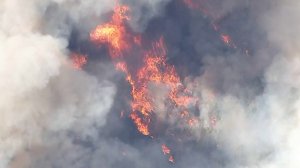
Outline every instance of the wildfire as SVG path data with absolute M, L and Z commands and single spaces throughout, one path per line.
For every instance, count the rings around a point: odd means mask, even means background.
M 236 48 L 236 46 L 229 35 L 227 34 L 222 34 L 220 35 L 221 39 L 224 43 L 225 44 L 230 47 Z
M 166 144 L 161 144 L 163 145 L 161 146 L 163 154 L 169 156 L 169 159 L 168 160 L 173 163 L 175 162 L 173 155 L 171 155 L 171 150 L 169 149 L 170 148 L 165 145 Z
M 169 160 L 168 158 L 169 162 L 175 163 L 174 157 L 172 156 L 173 155 L 169 156 Z
M 192 103 L 194 103 L 195 98 L 188 96 L 188 91 L 181 88 L 184 88 L 176 71 L 174 66 L 171 66 L 166 63 L 166 49 L 162 37 L 158 42 L 154 43 L 152 50 L 146 52 L 144 60 L 144 64 L 141 69 L 139 69 L 136 76 L 136 80 L 131 82 L 132 84 L 132 95 L 133 99 L 132 102 L 132 106 L 133 114 L 138 113 L 142 116 L 145 120 L 144 124 L 149 125 L 150 115 L 156 108 L 152 99 L 149 94 L 149 84 L 160 85 L 165 85 L 168 89 L 168 96 L 163 101 L 168 102 L 175 104 L 173 107 L 185 109 L 187 113 L 187 106 Z M 144 126 L 143 128 L 138 130 L 144 130 Z M 133 118 L 136 120 L 136 117 Z M 172 109 L 169 110 L 172 111 Z
M 164 155 L 169 154 L 170 154 L 171 150 L 164 144 L 162 146 L 162 150 L 164 154 Z
M 196 123 L 196 119 L 194 119 L 193 115 L 189 114 L 188 106 L 196 103 L 196 98 L 190 96 L 190 93 L 181 82 L 180 78 L 176 71 L 175 67 L 167 63 L 167 50 L 164 43 L 164 39 L 161 38 L 157 41 L 152 43 L 152 48 L 145 50 L 142 47 L 142 39 L 140 35 L 133 35 L 128 32 L 125 24 L 127 20 L 131 20 L 127 13 L 131 10 L 126 6 L 119 6 L 115 7 L 111 22 L 109 22 L 98 26 L 90 33 L 90 39 L 97 44 L 105 44 L 109 47 L 109 52 L 117 70 L 122 71 L 125 75 L 128 82 L 131 86 L 131 94 L 132 98 L 131 103 L 131 112 L 129 116 L 133 121 L 140 133 L 147 136 L 153 137 L 150 127 L 152 119 L 158 109 L 155 104 L 155 100 L 151 95 L 151 91 L 150 86 L 155 87 L 164 86 L 166 89 L 166 96 L 162 97 L 162 102 L 169 105 L 167 109 L 165 109 L 168 113 L 177 112 L 174 116 L 178 116 L 178 120 L 182 119 L 188 125 L 192 126 Z M 141 65 L 137 69 L 133 71 L 129 69 L 127 60 L 123 56 L 127 54 L 134 45 L 139 48 L 144 52 L 140 52 Z M 171 150 L 164 144 L 162 148 L 164 154 L 169 156 L 169 161 L 174 163 L 174 158 L 171 154 Z M 179 112 L 184 110 L 184 115 Z
M 202 12 L 202 13 L 210 18 L 212 22 L 211 24 L 213 29 L 220 35 L 220 39 L 221 39 L 223 43 L 229 47 L 237 49 L 237 47 L 235 44 L 235 43 L 230 36 L 230 35 L 222 33 L 220 30 L 220 25 L 217 24 L 217 23 L 220 18 L 220 16 L 216 15 L 217 14 L 210 12 L 213 10 L 208 10 L 209 8 L 210 7 L 206 5 L 210 3 L 204 2 L 207 0 L 183 0 L 184 4 L 189 8 L 194 10 L 198 10 Z M 245 51 L 246 55 L 248 55 L 247 52 L 248 51 Z
M 140 133 L 142 133 L 144 135 L 150 135 L 150 134 L 148 126 L 150 122 L 150 120 L 147 116 L 148 120 L 149 121 L 143 121 L 143 119 L 139 117 L 138 117 L 137 113 L 133 112 L 130 116 L 132 120 L 133 120 L 137 127 Z
M 109 45 L 116 50 L 122 51 L 121 50 L 125 48 L 126 48 L 126 44 L 123 40 L 124 28 L 119 26 L 120 25 L 106 24 L 104 25 L 98 26 L 95 31 L 91 33 L 91 39 L 92 41 L 96 41 L 100 43 L 109 43 Z
M 106 43 L 109 45 L 110 51 L 111 56 L 115 57 L 121 54 L 121 52 L 129 47 L 127 44 L 125 37 L 126 32 L 124 24 L 124 21 L 131 19 L 126 15 L 129 11 L 129 7 L 127 6 L 119 6 L 119 5 L 114 8 L 114 13 L 110 22 L 102 25 L 97 26 L 95 30 L 90 33 L 90 39 L 96 43 Z
M 86 55 L 82 55 L 77 53 L 72 53 L 71 56 L 72 64 L 73 68 L 78 69 L 78 70 L 82 69 L 82 68 L 87 62 L 87 57 Z
M 231 40 L 229 35 L 222 34 L 221 37 L 223 42 L 227 44 L 229 44 Z

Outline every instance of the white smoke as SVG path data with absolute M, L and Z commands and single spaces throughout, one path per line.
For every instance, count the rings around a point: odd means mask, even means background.
M 266 75 L 267 88 L 265 95 L 270 103 L 268 106 L 272 115 L 271 126 L 274 137 L 272 137 L 275 141 L 277 153 L 273 161 L 265 165 L 272 167 L 298 167 L 300 166 L 298 154 L 300 151 L 300 110 L 299 106 L 300 80 L 300 40 L 296 37 L 299 33 L 300 24 L 296 20 L 300 20 L 300 2 L 298 1 L 288 0 L 290 1 L 275 1 L 272 10 L 266 14 L 262 21 L 269 33 L 269 39 L 272 44 L 276 45 L 279 51 L 275 58 Z
M 69 52 L 67 48 L 68 39 L 73 28 L 78 29 L 83 38 L 87 38 L 89 30 L 106 19 L 103 15 L 112 9 L 116 2 L 108 0 L 87 0 L 83 1 L 71 0 L 31 0 L 27 1 L 15 0 L 1 0 L 0 5 L 0 114 L 0 168 L 37 167 L 51 168 L 56 167 L 114 167 L 116 163 L 123 164 L 122 156 L 129 159 L 137 167 L 151 167 L 156 164 L 159 156 L 156 144 L 147 146 L 141 152 L 133 147 L 123 143 L 116 139 L 111 140 L 99 135 L 99 131 L 106 121 L 106 116 L 112 105 L 114 96 L 116 92 L 115 86 L 105 78 L 98 78 L 85 72 L 72 69 L 68 58 Z M 282 1 L 277 0 L 271 2 L 266 11 L 262 6 L 257 15 L 261 22 L 260 26 L 267 32 L 269 43 L 276 49 L 275 55 L 269 55 L 268 51 L 261 51 L 251 59 L 234 55 L 230 57 L 207 57 L 203 58 L 205 71 L 203 75 L 198 78 L 198 83 L 191 82 L 196 95 L 202 100 L 199 106 L 202 112 L 199 117 L 208 126 L 210 121 L 210 114 L 217 114 L 217 123 L 210 135 L 231 162 L 225 165 L 232 167 L 255 167 L 278 168 L 285 167 L 292 168 L 299 167 L 298 155 L 300 151 L 300 87 L 300 41 L 297 37 L 300 26 L 300 2 L 293 0 Z M 133 18 L 129 24 L 137 31 L 143 31 L 151 18 L 164 14 L 163 9 L 170 0 L 142 1 L 128 1 L 132 5 Z M 211 10 L 217 10 L 217 15 L 224 16 L 235 8 L 249 5 L 249 1 L 227 0 L 217 5 L 207 4 Z M 263 77 L 264 91 L 259 94 L 251 88 L 242 88 L 238 83 L 248 77 L 253 78 L 257 76 Z M 194 165 L 182 159 L 177 165 L 199 167 L 197 158 L 207 167 L 215 165 L 214 158 L 202 160 L 198 158 L 197 152 L 194 148 L 192 154 L 186 154 L 187 160 L 196 161 Z M 200 129 L 194 129 L 194 135 L 201 141 L 204 135 Z M 219 82 L 222 82 L 223 93 L 219 93 L 216 89 Z M 154 164 L 148 159 L 150 155 L 155 159 Z M 142 153 L 146 153 L 148 157 L 143 157 Z M 99 65 L 105 70 L 105 66 Z M 109 69 L 101 73 L 107 73 Z
M 48 26 L 45 22 L 45 12 L 51 3 L 59 3 L 54 1 L 46 1 L 32 0 L 28 1 L 12 0 L 5 0 L 0 2 L 0 75 L 1 79 L 0 84 L 1 91 L 0 100 L 0 109 L 1 113 L 0 126 L 0 168 L 15 167 L 30 167 L 34 158 L 27 155 L 28 150 L 36 154 L 41 153 L 49 146 L 56 143 L 66 143 L 73 140 L 67 136 L 67 132 L 79 132 L 84 137 L 96 136 L 97 129 L 105 123 L 105 118 L 112 104 L 115 92 L 114 85 L 104 79 L 100 81 L 96 78 L 86 73 L 75 70 L 71 67 L 71 62 L 68 58 L 69 52 L 67 48 L 67 36 L 60 36 L 64 30 L 70 32 L 70 27 L 60 27 L 55 23 L 51 24 L 51 31 L 60 33 L 47 33 Z M 98 1 L 87 1 L 78 4 L 74 1 L 60 1 L 66 8 L 71 7 L 70 15 L 76 24 L 85 17 L 82 15 L 88 11 L 98 16 L 102 12 L 108 11 L 109 7 L 102 5 L 103 8 L 95 8 L 95 5 L 100 6 Z M 63 140 L 59 136 L 66 136 Z M 72 14 L 72 12 L 78 13 L 78 15 Z

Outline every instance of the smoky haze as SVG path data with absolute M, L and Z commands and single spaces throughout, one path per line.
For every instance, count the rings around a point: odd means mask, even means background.
M 188 131 L 181 129 L 184 125 L 170 123 L 169 121 L 155 121 L 151 128 L 156 131 L 155 138 L 142 135 L 128 116 L 131 111 L 130 103 L 131 99 L 130 86 L 126 80 L 124 74 L 116 70 L 110 58 L 107 46 L 93 44 L 89 39 L 89 33 L 98 25 L 109 21 L 116 2 L 109 0 L 26 0 L 1 0 L 0 5 L 0 125 L 0 168 L 133 168 L 171 167 L 180 168 L 224 168 L 260 167 L 265 168 L 295 168 L 300 166 L 298 159 L 300 148 L 300 43 L 299 37 L 300 1 L 294 0 L 198 0 L 190 1 L 202 7 L 190 8 L 181 0 L 124 0 L 119 3 L 129 5 L 131 19 L 125 24 L 132 33 L 140 33 L 144 41 L 154 41 L 163 35 L 167 48 L 167 63 L 174 66 L 182 82 L 200 101 L 192 111 L 203 124 Z M 73 69 L 71 56 L 73 52 L 87 55 L 87 64 L 81 69 Z M 168 144 L 176 162 L 171 164 L 161 150 L 161 144 Z M 163 92 L 163 88 L 152 87 L 151 92 L 158 97 Z M 212 129 L 209 125 L 211 113 L 216 114 L 216 124 Z M 231 46 L 222 41 L 222 35 L 229 35 L 232 41 Z M 132 67 L 139 63 L 134 59 L 129 62 Z M 177 133 L 177 137 L 169 136 L 168 131 Z M 132 58 L 140 56 L 133 53 Z M 155 103 L 160 103 L 158 98 Z

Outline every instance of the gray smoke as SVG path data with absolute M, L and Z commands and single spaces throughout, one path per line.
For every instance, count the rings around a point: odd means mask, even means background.
M 97 25 L 108 20 L 115 2 L 108 0 L 49 0 L 41 1 L 1 0 L 0 5 L 0 86 L 1 90 L 0 101 L 0 168 L 41 168 L 72 167 L 76 168 L 115 167 L 159 168 L 172 167 L 216 167 L 249 167 L 278 168 L 283 167 L 294 168 L 300 166 L 297 157 L 300 151 L 300 77 L 300 41 L 297 37 L 300 26 L 300 2 L 293 0 L 282 1 L 278 0 L 249 1 L 245 0 L 204 0 L 194 1 L 200 3 L 214 15 L 208 15 L 198 10 L 190 10 L 179 0 L 145 0 L 141 1 L 127 0 L 122 1 L 131 6 L 132 18 L 128 25 L 133 31 L 142 33 L 143 37 L 151 39 L 164 35 L 168 50 L 168 63 L 173 64 L 186 85 L 200 101 L 199 105 L 201 125 L 192 129 L 191 134 L 181 143 L 174 142 L 168 136 L 162 136 L 155 140 L 139 135 L 133 123 L 127 118 L 119 118 L 121 110 L 130 111 L 130 88 L 122 75 L 114 70 L 111 62 L 96 58 L 107 57 L 107 52 L 93 46 L 88 41 L 89 32 Z M 89 62 L 85 70 L 75 70 L 71 65 L 70 52 L 86 51 L 89 55 Z M 238 49 L 231 48 L 223 44 L 217 32 L 213 30 L 211 23 L 219 24 L 221 33 L 230 34 Z M 167 157 L 162 154 L 160 144 L 167 143 L 171 148 L 175 158 L 175 164 L 168 163 Z M 210 114 L 216 114 L 217 122 L 214 128 L 209 127 Z
M 297 153 L 299 153 L 299 135 L 300 131 L 299 122 L 299 65 L 299 39 L 292 37 L 298 34 L 299 24 L 294 21 L 300 18 L 299 7 L 300 3 L 292 0 L 290 1 L 275 1 L 262 3 L 260 7 L 255 9 L 257 20 L 257 27 L 260 27 L 266 34 L 268 47 L 260 48 L 260 45 L 254 48 L 260 52 L 255 52 L 252 56 L 232 54 L 226 57 L 222 57 L 204 56 L 204 73 L 197 80 L 201 88 L 195 88 L 202 94 L 206 92 L 215 94 L 209 102 L 203 102 L 203 106 L 204 110 L 217 111 L 220 119 L 213 135 L 221 149 L 225 150 L 231 161 L 230 167 L 299 167 L 299 163 L 297 160 Z M 250 86 L 244 84 L 245 81 L 250 82 Z M 259 78 L 260 82 L 255 82 L 255 78 Z M 195 130 L 195 134 L 200 136 L 197 130 Z M 269 5 L 264 7 L 263 4 Z
M 45 20 L 50 3 L 72 4 L 76 2 L 66 1 L 57 2 L 51 1 L 38 1 L 34 0 L 28 1 L 9 0 L 0 2 L 0 71 L 1 80 L 0 85 L 2 92 L 0 98 L 1 121 L 0 128 L 1 132 L 0 137 L 0 168 L 15 167 L 33 167 L 39 155 L 43 155 L 54 150 L 62 144 L 67 152 L 68 146 L 73 149 L 73 137 L 69 134 L 72 132 L 78 132 L 83 137 L 94 137 L 98 127 L 102 126 L 105 122 L 105 117 L 109 110 L 112 104 L 115 91 L 114 84 L 101 77 L 92 76 L 84 72 L 74 70 L 68 57 L 69 52 L 67 48 L 68 40 L 63 32 L 70 31 L 69 27 L 63 25 L 63 22 L 53 23 L 55 17 L 49 20 Z M 74 16 L 73 21 L 80 22 L 81 17 L 88 9 L 96 11 L 100 14 L 102 10 L 93 8 L 96 2 L 89 1 L 72 7 L 76 8 L 65 15 Z M 83 150 L 78 149 L 74 152 L 82 155 Z M 71 12 L 75 12 L 79 16 L 75 16 Z M 52 32 L 46 32 L 47 28 Z M 42 167 L 48 167 L 44 163 Z M 58 21 L 61 21 L 58 15 Z M 109 10 L 106 6 L 104 9 Z

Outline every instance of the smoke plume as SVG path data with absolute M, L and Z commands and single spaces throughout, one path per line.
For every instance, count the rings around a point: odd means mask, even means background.
M 0 5 L 0 135 L 0 168 L 69 168 L 115 168 L 190 167 L 219 168 L 223 167 L 234 168 L 252 167 L 273 168 L 292 168 L 299 167 L 298 155 L 300 151 L 300 41 L 297 37 L 300 29 L 300 1 L 292 0 L 253 0 L 125 0 L 121 1 L 99 0 L 27 0 L 1 0 Z M 118 30 L 107 29 L 114 33 L 100 32 L 99 29 L 114 27 Z M 116 8 L 120 5 L 125 5 L 129 8 Z M 118 37 L 112 40 L 110 35 Z M 125 44 L 124 50 L 120 44 Z

